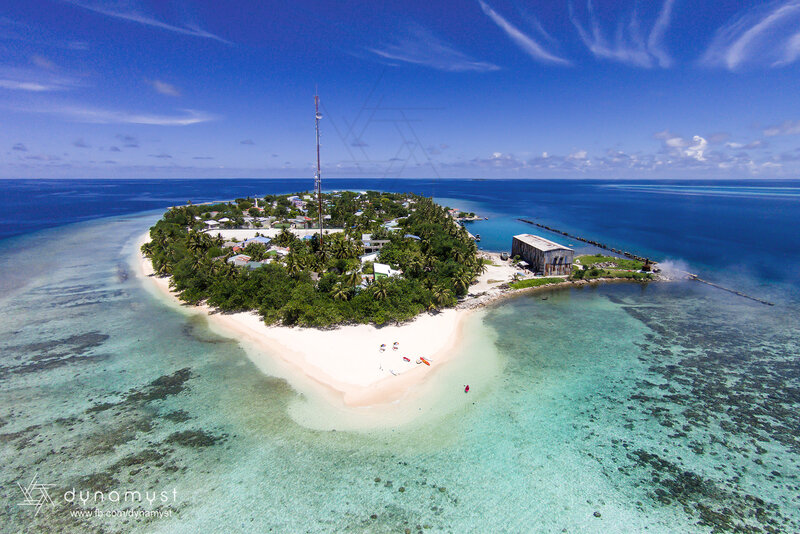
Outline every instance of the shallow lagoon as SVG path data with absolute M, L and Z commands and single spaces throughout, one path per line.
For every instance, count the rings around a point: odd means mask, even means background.
M 284 381 L 259 373 L 238 344 L 210 331 L 202 319 L 181 314 L 145 292 L 126 266 L 134 239 L 159 215 L 149 214 L 82 223 L 0 241 L 0 265 L 5 276 L 0 304 L 0 425 L 2 530 L 123 532 L 342 531 L 387 532 L 419 531 L 670 532 L 730 532 L 749 527 L 782 532 L 800 531 L 800 431 L 796 416 L 800 401 L 800 326 L 794 293 L 769 286 L 780 305 L 770 308 L 690 283 L 637 285 L 615 284 L 520 297 L 490 308 L 474 327 L 476 338 L 493 340 L 490 347 L 471 344 L 465 350 L 497 352 L 496 377 L 469 394 L 470 402 L 396 429 L 366 432 L 317 431 L 298 424 L 291 408 L 305 402 Z M 23 498 L 15 483 L 27 484 L 33 475 L 53 485 L 52 496 L 71 489 L 177 490 L 178 501 L 162 508 L 174 514 L 162 519 L 74 518 L 62 502 L 37 514 L 16 504 Z

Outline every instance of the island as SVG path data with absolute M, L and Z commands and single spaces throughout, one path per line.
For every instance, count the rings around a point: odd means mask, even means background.
M 337 191 L 316 195 L 304 192 L 171 207 L 140 240 L 140 272 L 158 291 L 185 309 L 202 314 L 231 337 L 252 348 L 247 355 L 267 374 L 274 369 L 272 359 L 278 358 L 296 372 L 289 380 L 297 390 L 321 387 L 327 399 L 348 407 L 390 403 L 414 395 L 426 378 L 450 358 L 462 342 L 465 318 L 474 310 L 498 299 L 534 290 L 617 279 L 648 281 L 653 275 L 631 260 L 597 256 L 578 256 L 569 274 L 545 277 L 524 268 L 520 258 L 478 250 L 475 239 L 463 226 L 463 214 L 419 195 L 368 191 Z

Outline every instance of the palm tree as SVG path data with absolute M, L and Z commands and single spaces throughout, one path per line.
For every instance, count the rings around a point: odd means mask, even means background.
M 385 299 L 388 295 L 388 290 L 389 286 L 388 282 L 386 278 L 381 278 L 376 280 L 372 287 L 373 295 L 376 300 L 381 300 Z
M 196 254 L 200 251 L 205 249 L 205 235 L 197 232 L 190 232 L 187 241 L 187 249 Z
M 152 255 L 155 249 L 155 245 L 153 241 L 149 241 L 141 246 L 141 251 L 145 256 L 149 258 L 153 256 Z
M 326 247 L 317 251 L 316 256 L 317 261 L 315 262 L 318 267 L 318 271 L 322 271 L 327 263 L 327 262 L 330 257 L 330 253 Z
M 172 274 L 172 269 L 169 263 L 165 262 L 160 262 L 156 269 L 156 274 L 159 276 L 166 276 Z
M 349 289 L 344 286 L 340 283 L 332 288 L 331 295 L 334 300 L 347 300 L 349 297 Z
M 439 306 L 442 306 L 450 300 L 452 294 L 450 290 L 443 287 L 439 285 L 434 286 L 431 292 L 435 303 Z
M 289 254 L 286 258 L 286 268 L 289 275 L 293 277 L 297 276 L 302 270 L 300 263 L 294 254 Z
M 408 274 L 415 276 L 419 274 L 423 267 L 423 265 L 419 257 L 415 255 L 410 258 L 406 263 L 405 268 Z
M 333 245 L 333 254 L 336 259 L 346 259 L 351 257 L 349 242 L 344 239 L 337 239 Z
M 351 285 L 355 292 L 356 285 L 361 281 L 361 277 L 357 270 L 354 270 L 349 272 L 345 273 L 344 278 L 348 285 Z
M 457 292 L 466 292 L 472 280 L 472 276 L 465 270 L 461 270 L 452 278 L 454 285 Z

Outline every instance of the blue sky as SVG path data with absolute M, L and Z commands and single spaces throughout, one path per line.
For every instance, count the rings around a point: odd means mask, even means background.
M 322 133 L 323 177 L 637 178 L 797 178 L 800 167 L 800 0 L 769 2 L 667 0 L 663 2 L 482 0 L 454 2 L 274 2 L 270 1 L 198 2 L 123 0 L 0 0 L 0 177 L 312 177 L 314 162 L 313 95 L 318 86 L 323 108 Z

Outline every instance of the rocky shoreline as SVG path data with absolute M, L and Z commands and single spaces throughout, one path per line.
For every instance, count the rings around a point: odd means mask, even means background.
M 560 289 L 571 287 L 580 287 L 588 285 L 597 285 L 611 283 L 624 283 L 647 284 L 655 282 L 667 282 L 675 280 L 667 276 L 655 275 L 653 279 L 644 281 L 619 278 L 598 278 L 590 280 L 569 280 L 533 287 L 518 289 L 513 289 L 507 284 L 502 284 L 495 288 L 476 294 L 470 294 L 456 305 L 455 309 L 475 309 L 488 306 L 505 299 L 541 291 Z

